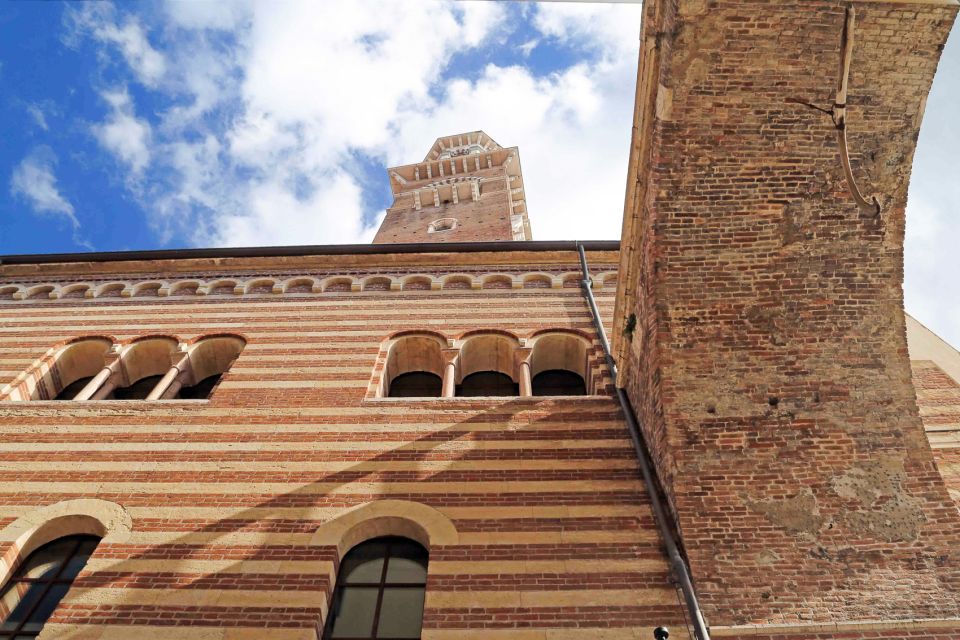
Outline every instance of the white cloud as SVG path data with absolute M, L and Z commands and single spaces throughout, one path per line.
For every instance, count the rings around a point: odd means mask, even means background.
M 31 117 L 37 126 L 44 131 L 48 131 L 49 127 L 45 115 L 42 109 L 36 104 L 31 103 L 26 105 L 27 112 Z
M 112 109 L 105 121 L 92 127 L 92 131 L 101 145 L 129 167 L 134 174 L 140 174 L 150 162 L 150 149 L 151 129 L 149 123 L 136 117 L 132 101 L 125 88 L 119 90 L 103 92 L 101 95 Z
M 136 176 L 149 168 L 149 178 L 136 182 L 142 200 L 165 239 L 180 231 L 197 244 L 237 245 L 250 244 L 363 242 L 373 234 L 369 225 L 383 212 L 369 210 L 362 187 L 386 190 L 386 174 L 371 177 L 357 164 L 358 155 L 392 164 L 420 159 L 436 137 L 481 128 L 505 146 L 520 146 L 534 234 L 538 238 L 616 238 L 619 234 L 632 107 L 641 8 L 621 5 L 511 5 L 489 2 L 431 2 L 412 12 L 405 3 L 360 0 L 348 3 L 285 2 L 218 5 L 170 2 L 160 16 L 166 23 L 150 32 L 163 34 L 161 53 L 167 64 L 162 83 L 151 85 L 173 105 L 156 111 L 160 124 L 154 129 L 136 117 L 128 93 L 111 94 L 112 114 L 96 131 L 101 143 L 125 162 Z M 525 67 L 489 65 L 465 80 L 450 61 L 474 47 L 503 46 L 519 18 L 533 23 L 526 45 L 510 45 L 519 60 L 545 40 L 578 53 L 573 64 L 546 75 Z M 114 41 L 96 36 L 107 47 Z
M 211 15 L 179 4 L 167 6 L 182 43 L 189 43 L 188 50 L 179 52 L 189 64 L 177 65 L 166 81 L 182 90 L 190 106 L 159 114 L 165 125 L 153 144 L 172 176 L 164 193 L 152 198 L 159 225 L 167 233 L 179 223 L 197 244 L 237 245 L 252 244 L 352 242 L 369 240 L 374 231 L 362 222 L 372 217 L 363 200 L 362 173 L 356 169 L 355 152 L 381 155 L 394 134 L 398 114 L 405 109 L 429 108 L 433 101 L 430 95 L 454 52 L 483 42 L 504 18 L 504 7 L 491 3 L 430 3 L 426 11 L 410 11 L 406 4 L 367 1 L 342 4 L 303 2 L 249 5 L 249 15 L 235 5 L 229 16 Z M 234 27 L 237 40 L 227 56 L 206 37 L 197 38 L 197 30 L 216 29 Z M 216 136 L 203 114 L 226 97 L 233 116 Z M 204 142 L 178 134 L 184 130 L 204 132 Z M 196 71 L 221 68 L 231 73 Z
M 47 147 L 38 147 L 14 169 L 10 182 L 10 190 L 13 195 L 23 197 L 37 213 L 58 215 L 69 221 L 75 230 L 80 226 L 75 214 L 74 207 L 59 191 L 54 171 L 57 159 L 54 153 Z
M 141 82 L 148 86 L 155 86 L 164 75 L 166 68 L 165 58 L 150 43 L 145 31 L 137 19 L 128 15 L 122 24 L 118 24 L 113 6 L 108 3 L 90 3 L 82 3 L 80 10 L 70 10 L 65 15 L 77 33 L 90 35 L 96 40 L 117 47 L 128 65 L 134 71 Z

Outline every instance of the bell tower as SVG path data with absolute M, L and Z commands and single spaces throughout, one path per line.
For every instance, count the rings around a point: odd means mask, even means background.
M 524 188 L 518 149 L 502 147 L 481 130 L 438 138 L 422 162 L 390 168 L 388 172 L 394 199 L 374 239 L 374 243 L 460 242 L 530 240 L 532 236 L 526 208 Z

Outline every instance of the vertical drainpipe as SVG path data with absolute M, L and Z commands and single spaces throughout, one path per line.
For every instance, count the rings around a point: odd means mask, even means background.
M 680 587 L 697 640 L 711 640 L 692 582 L 688 566 L 679 549 L 674 534 L 674 523 L 668 519 L 667 512 L 663 505 L 652 468 L 646 443 L 641 431 L 634 412 L 625 391 L 617 385 L 617 369 L 594 297 L 584 249 L 579 240 L 576 244 L 582 271 L 581 287 L 591 312 L 596 332 L 601 343 L 616 391 L 619 402 L 627 424 L 661 538 L 664 543 L 673 575 Z

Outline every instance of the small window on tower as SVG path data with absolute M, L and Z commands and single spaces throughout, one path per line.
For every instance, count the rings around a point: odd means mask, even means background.
M 436 233 L 448 231 L 455 229 L 458 225 L 457 219 L 453 218 L 442 218 L 432 222 L 428 227 L 428 233 Z

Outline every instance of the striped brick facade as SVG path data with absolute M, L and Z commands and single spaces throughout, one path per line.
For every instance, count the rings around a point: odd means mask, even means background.
M 448 260 L 427 254 L 324 257 L 277 259 L 50 265 L 31 273 L 27 267 L 4 266 L 3 283 L 23 291 L 45 285 L 60 293 L 77 282 L 121 282 L 131 290 L 162 273 L 202 284 L 267 276 L 283 283 L 295 278 L 401 281 L 414 273 L 434 277 L 437 287 L 290 291 L 272 286 L 263 291 L 151 296 L 17 296 L 0 302 L 0 367 L 5 385 L 31 369 L 50 347 L 82 335 L 107 336 L 120 343 L 148 334 L 171 335 L 182 341 L 213 333 L 233 333 L 246 339 L 247 345 L 208 401 L 0 401 L 0 529 L 7 531 L 46 508 L 87 498 L 116 506 L 129 521 L 123 535 L 108 534 L 43 632 L 42 638 L 254 638 L 313 639 L 323 621 L 338 562 L 349 535 L 341 522 L 352 519 L 378 533 L 427 532 L 430 556 L 423 638 L 531 639 L 648 638 L 656 624 L 672 625 L 681 639 L 683 615 L 666 566 L 622 418 L 607 381 L 598 395 L 575 398 L 441 399 L 422 401 L 370 397 L 384 341 L 397 332 L 428 329 L 452 339 L 472 330 L 494 328 L 527 339 L 548 328 L 581 332 L 599 349 L 577 276 L 576 253 L 512 251 L 461 255 L 454 272 L 471 276 L 476 286 L 449 279 Z M 596 292 L 602 311 L 610 319 L 615 282 L 598 277 Z M 594 274 L 615 270 L 616 251 L 588 252 Z M 17 554 L 10 537 L 0 539 L 0 555 Z

